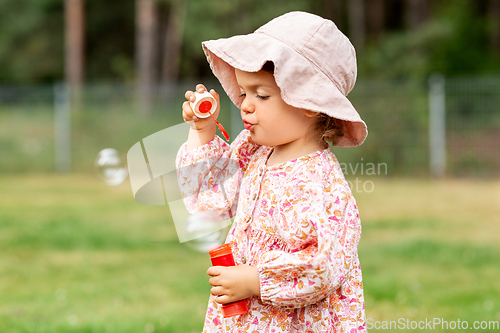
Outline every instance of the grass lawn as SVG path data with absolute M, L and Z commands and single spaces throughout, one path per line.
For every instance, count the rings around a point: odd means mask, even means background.
M 211 264 L 208 255 L 196 252 L 177 241 L 173 224 L 168 220 L 166 207 L 141 205 L 135 202 L 128 182 L 116 187 L 107 187 L 90 175 L 0 175 L 0 332 L 201 332 L 209 291 L 206 269 Z M 449 321 L 500 321 L 500 181 L 443 180 L 439 181 L 375 178 L 372 193 L 355 192 L 362 221 L 363 231 L 359 252 L 363 273 L 367 316 L 372 323 L 397 320 L 422 321 L 438 318 Z

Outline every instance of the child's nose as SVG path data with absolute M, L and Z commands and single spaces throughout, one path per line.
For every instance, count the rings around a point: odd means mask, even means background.
M 248 101 L 248 99 L 244 99 L 241 105 L 241 110 L 246 113 L 253 113 L 255 110 L 255 108 L 253 104 Z

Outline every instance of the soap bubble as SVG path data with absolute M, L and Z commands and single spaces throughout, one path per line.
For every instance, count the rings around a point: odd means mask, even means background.
M 230 226 L 227 225 L 227 221 L 221 220 L 218 214 L 211 212 L 200 212 L 189 216 L 186 222 L 186 229 L 192 240 L 185 243 L 186 245 L 199 252 L 207 252 L 212 249 L 221 245 L 224 244 Z
M 125 180 L 128 175 L 128 170 L 126 166 L 125 161 L 117 150 L 112 148 L 107 148 L 100 151 L 97 156 L 94 165 L 96 169 L 98 177 L 106 184 L 112 186 L 121 184 Z

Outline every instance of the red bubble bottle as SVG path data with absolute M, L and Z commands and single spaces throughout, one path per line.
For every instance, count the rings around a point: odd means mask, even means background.
M 224 244 L 214 249 L 209 251 L 213 267 L 214 266 L 235 266 L 234 259 L 232 253 L 231 244 Z M 248 313 L 247 299 L 238 301 L 222 305 L 222 310 L 224 318 L 230 317 L 243 314 Z

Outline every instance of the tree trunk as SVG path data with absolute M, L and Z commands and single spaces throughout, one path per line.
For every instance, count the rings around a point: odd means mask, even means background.
M 344 17 L 345 17 L 342 6 L 342 0 L 323 0 L 323 5 L 324 17 L 332 20 L 337 26 L 340 30 L 343 30 L 346 25 L 346 22 L 344 22 Z
M 85 35 L 84 30 L 85 23 L 84 22 L 84 0 L 65 0 L 64 4 L 65 8 L 65 80 L 71 89 L 74 101 L 79 105 L 81 87 L 83 83 L 84 71 L 84 39 Z
M 187 8 L 187 0 L 182 1 L 173 1 L 171 5 L 164 39 L 162 73 L 162 82 L 166 84 L 175 83 L 178 77 L 181 53 L 185 19 Z
M 407 26 L 411 29 L 415 29 L 419 27 L 422 23 L 426 21 L 429 15 L 429 5 L 428 0 L 406 0 L 406 14 Z
M 349 28 L 349 36 L 358 54 L 362 54 L 365 43 L 365 11 L 364 0 L 348 0 L 348 6 Z
M 153 96 L 153 90 L 157 82 L 158 44 L 158 19 L 157 4 L 152 0 L 136 0 L 136 60 L 139 98 L 140 108 L 143 113 L 148 114 L 151 108 Z
M 500 55 L 500 1 L 496 0 L 488 0 L 488 12 L 490 23 L 490 40 L 493 51 Z
M 367 3 L 367 11 L 369 14 L 367 18 L 368 20 L 367 24 L 369 30 L 369 34 L 373 39 L 377 40 L 383 35 L 385 28 L 385 11 L 384 0 L 372 0 Z

